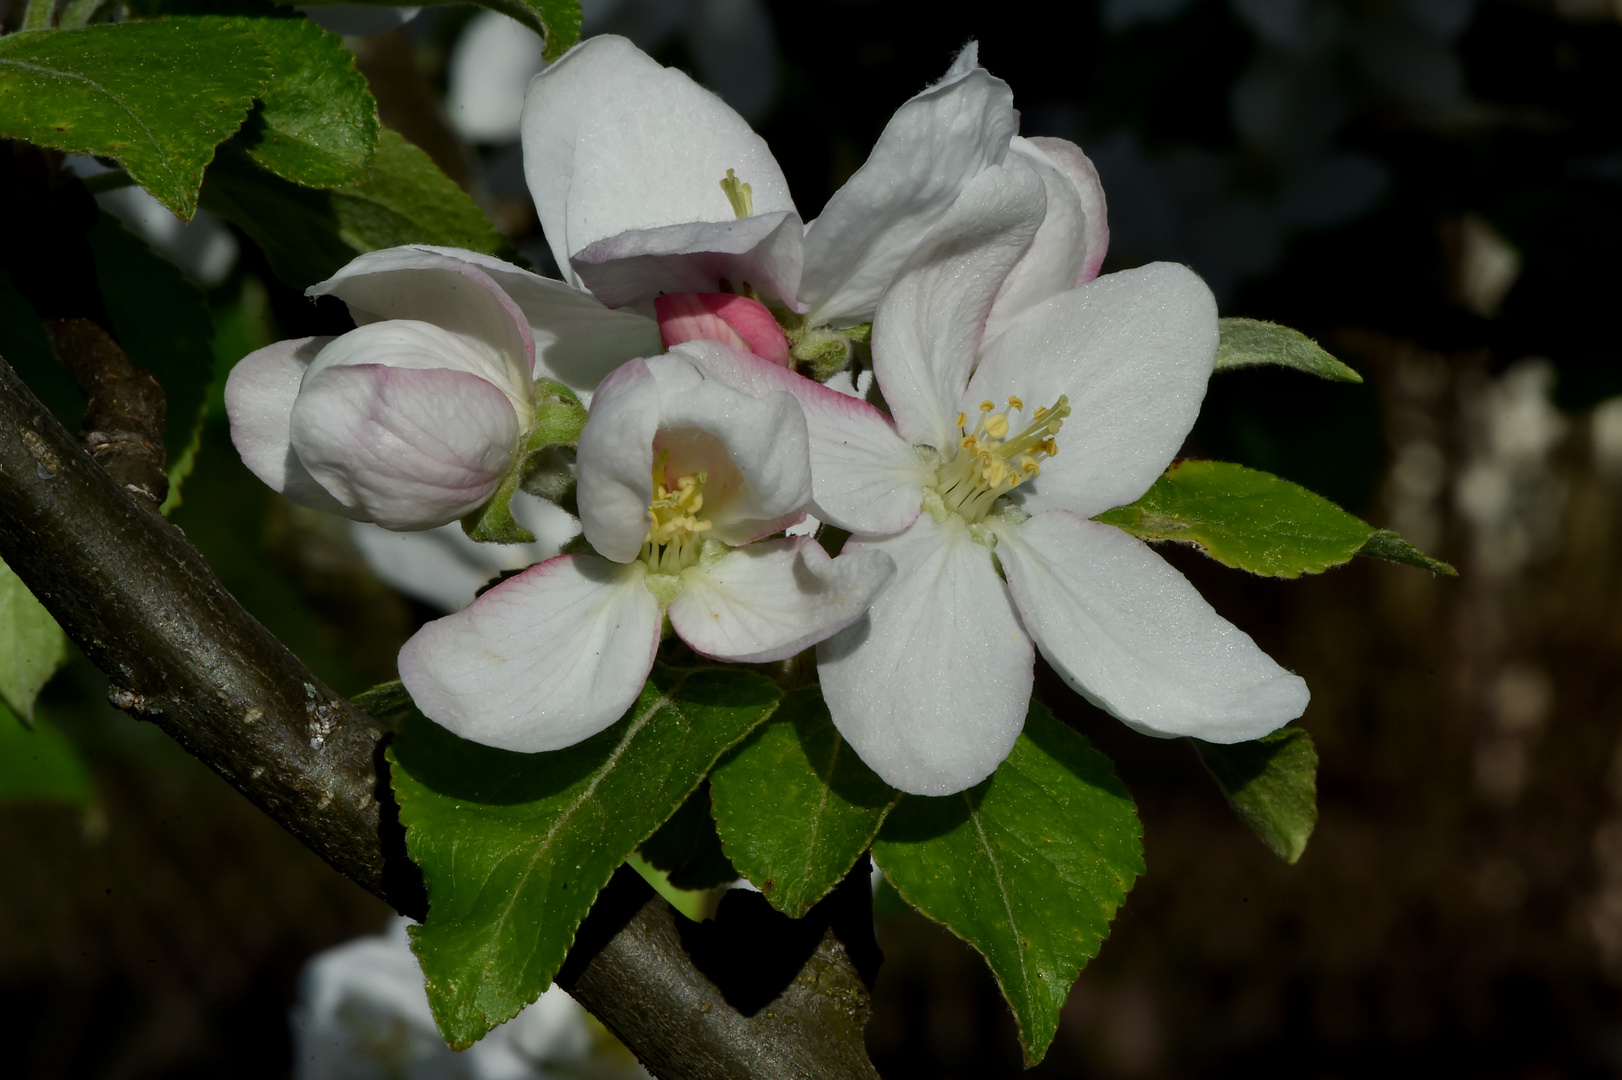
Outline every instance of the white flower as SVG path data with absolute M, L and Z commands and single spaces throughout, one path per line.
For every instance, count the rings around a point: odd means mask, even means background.
M 532 418 L 533 377 L 541 373 L 588 391 L 602 369 L 659 347 L 654 323 L 631 313 L 613 312 L 578 290 L 476 252 L 404 246 L 362 255 L 330 279 L 309 289 L 310 295 L 335 295 L 347 302 L 359 328 L 338 337 L 283 341 L 250 354 L 233 369 L 224 392 L 234 442 L 248 467 L 270 486 L 304 505 L 399 530 L 428 529 L 454 521 L 483 504 L 504 477 Z
M 701 374 L 684 347 L 666 356 L 626 363 L 598 387 L 577 456 L 578 500 L 584 536 L 598 554 L 555 557 L 494 587 L 465 610 L 426 625 L 400 653 L 400 676 L 422 713 L 467 739 L 523 753 L 557 749 L 589 737 L 614 722 L 636 698 L 651 668 L 664 621 L 700 655 L 748 663 L 785 659 L 857 620 L 894 571 L 888 556 L 878 552 L 831 559 L 807 537 L 760 540 L 800 521 L 811 493 L 807 422 L 793 395 L 777 392 L 753 395 Z M 707 342 L 694 346 L 697 354 L 728 354 L 739 367 L 764 362 Z
M 816 516 L 856 533 L 845 553 L 885 552 L 897 563 L 896 579 L 862 619 L 817 647 L 822 688 L 839 731 L 885 780 L 909 793 L 940 795 L 966 789 L 994 771 L 1022 728 L 1032 684 L 1035 647 L 1079 693 L 1141 732 L 1229 743 L 1255 738 L 1300 715 L 1308 700 L 1304 681 L 1283 670 L 1203 600 L 1185 578 L 1139 541 L 1090 517 L 1139 497 L 1167 467 L 1194 422 L 1212 369 L 1218 334 L 1214 300 L 1202 281 L 1184 266 L 1157 264 L 1064 289 L 1029 288 L 1022 313 L 999 310 L 1022 285 L 1009 273 L 1042 244 L 1044 191 L 1031 169 L 1009 168 L 979 175 L 896 276 L 879 306 L 873 329 L 874 372 L 893 417 L 776 367 L 732 353 L 725 362 L 749 369 L 732 381 L 796 393 L 809 418 Z

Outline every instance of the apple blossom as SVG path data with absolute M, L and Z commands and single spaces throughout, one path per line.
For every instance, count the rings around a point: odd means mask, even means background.
M 893 417 L 780 368 L 730 352 L 704 354 L 706 371 L 758 393 L 791 390 L 808 413 L 816 516 L 854 533 L 844 553 L 885 552 L 897 563 L 896 578 L 863 618 L 817 646 L 821 686 L 836 726 L 869 766 L 904 792 L 937 795 L 963 790 L 989 775 L 1005 757 L 1024 723 L 1036 648 L 1079 693 L 1140 732 L 1228 743 L 1255 738 L 1300 715 L 1308 700 L 1306 687 L 1213 610 L 1178 572 L 1136 539 L 1091 517 L 1141 496 L 1169 464 L 1194 422 L 1211 372 L 1218 338 L 1215 303 L 1204 283 L 1184 266 L 1157 264 L 1057 290 L 1011 281 L 1044 226 L 1043 175 L 1017 167 L 978 176 L 892 281 L 878 307 L 873 330 L 874 374 Z M 1020 288 L 1027 302 L 981 350 L 999 305 Z
M 762 539 L 800 521 L 812 491 L 806 416 L 792 394 L 745 392 L 700 372 L 683 346 L 667 355 L 626 363 L 600 385 L 580 439 L 577 460 L 579 517 L 594 554 L 559 555 L 495 586 L 464 610 L 426 625 L 400 651 L 400 678 L 423 713 L 466 739 L 523 753 L 550 750 L 576 743 L 612 724 L 634 701 L 650 671 L 666 618 L 674 632 L 702 656 L 752 664 L 788 658 L 858 619 L 894 572 L 889 556 L 876 552 L 832 559 L 809 537 Z M 727 355 L 738 368 L 766 361 L 703 341 L 696 352 Z

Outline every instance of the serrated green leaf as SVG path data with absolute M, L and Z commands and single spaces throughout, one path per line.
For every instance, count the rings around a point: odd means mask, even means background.
M 4 563 L 0 561 L 0 702 L 25 721 L 32 721 L 35 701 L 41 689 L 68 658 L 68 643 L 64 632 L 21 580 Z
M 1293 368 L 1333 381 L 1360 383 L 1364 380 L 1359 374 L 1324 350 L 1317 342 L 1296 330 L 1266 321 L 1240 318 L 1224 318 L 1219 320 L 1220 337 L 1214 370 L 1218 372 L 1261 365 L 1275 365 Z
M 503 242 L 475 203 L 420 150 L 386 127 L 381 130 L 372 167 L 354 184 L 319 191 L 290 183 L 257 166 L 234 141 L 223 148 L 203 188 L 203 205 L 241 227 L 265 252 L 278 278 L 299 289 L 328 278 L 360 253 L 412 243 L 465 248 L 493 255 Z
M 167 407 L 164 442 L 170 464 L 178 464 L 196 434 L 214 374 L 213 317 L 205 297 L 172 263 L 155 253 L 145 241 L 125 230 L 117 219 L 103 210 L 87 237 L 95 258 L 96 274 L 115 337 L 136 368 L 151 371 L 163 389 Z
M 812 686 L 788 692 L 773 719 L 758 729 L 718 765 L 711 777 L 711 795 L 722 846 L 736 868 L 758 888 L 777 909 L 797 919 L 840 882 L 870 845 L 899 794 L 869 769 L 835 730 L 819 688 Z
M 545 44 L 543 56 L 547 61 L 556 60 L 579 39 L 582 19 L 580 0 L 471 0 L 482 6 L 506 15 L 528 26 L 543 37 Z M 462 0 L 285 0 L 302 5 L 362 3 L 377 6 L 412 7 L 460 2 Z
M 1310 735 L 1301 728 L 1286 727 L 1257 740 L 1231 745 L 1213 744 L 1191 739 L 1199 758 L 1218 784 L 1231 807 L 1263 842 L 1290 865 L 1298 862 L 1317 823 L 1316 790 L 1317 753 Z
M 1027 1066 L 1042 1059 L 1057 1029 L 1059 1013 L 1082 966 L 1096 954 L 1114 914 L 1144 867 L 1135 805 L 1104 756 L 1033 701 L 1024 730 L 1008 757 L 990 779 L 959 795 L 937 798 L 904 795 L 886 820 L 872 848 L 875 860 L 905 901 L 968 942 L 986 959 L 1016 1018 Z
M 427 923 L 412 931 L 413 947 L 427 976 L 428 994 L 440 1031 L 453 1047 L 464 1048 L 535 1000 L 549 986 L 594 898 L 618 867 L 696 791 L 718 756 L 772 713 L 780 696 L 774 684 L 756 674 L 728 669 L 675 670 L 658 667 L 627 716 L 601 734 L 566 750 L 528 756 L 466 743 L 428 721 L 409 721 L 388 752 L 411 856 L 423 870 L 430 902 Z
M 1318 573 L 1354 558 L 1375 530 L 1371 526 L 1310 491 L 1269 474 L 1230 463 L 1192 460 L 1176 463 L 1135 503 L 1100 514 L 1097 519 L 1148 541 L 1173 540 L 1194 543 L 1222 564 L 1261 575 L 1289 578 Z
M 75 746 L 42 715 L 35 718 L 32 727 L 25 727 L 4 703 L 0 703 L 0 803 L 31 801 L 63 803 L 82 809 L 89 805 L 93 789 L 90 773 Z
M 255 96 L 270 78 L 271 66 L 264 48 L 245 30 L 204 25 L 196 20 L 168 19 L 19 34 L 0 38 L 0 135 L 58 149 L 116 158 L 135 180 L 178 216 L 188 220 L 195 211 L 199 187 L 216 145 L 241 126 Z
M 1437 576 L 1457 576 L 1457 570 L 1451 565 L 1427 555 L 1395 532 L 1388 530 L 1376 530 L 1356 554 L 1429 571 Z

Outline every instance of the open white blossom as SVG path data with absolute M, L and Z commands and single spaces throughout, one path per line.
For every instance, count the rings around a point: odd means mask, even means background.
M 426 625 L 400 652 L 400 677 L 423 713 L 464 738 L 509 750 L 535 752 L 570 746 L 614 723 L 634 701 L 651 669 L 665 621 L 695 652 L 718 659 L 752 663 L 786 659 L 857 620 L 894 571 L 889 557 L 878 551 L 833 559 L 805 536 L 762 540 L 801 521 L 811 490 L 807 421 L 792 394 L 749 394 L 701 373 L 684 350 L 625 364 L 601 384 L 581 436 L 577 458 L 578 504 L 585 538 L 596 553 L 557 556 L 499 584 L 462 611 Z M 704 342 L 695 352 L 729 354 L 737 366 L 762 360 Z

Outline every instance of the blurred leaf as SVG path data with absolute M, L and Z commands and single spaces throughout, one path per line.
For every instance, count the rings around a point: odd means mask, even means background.
M 1375 528 L 1314 493 L 1271 474 L 1225 462 L 1185 461 L 1174 464 L 1137 502 L 1102 514 L 1095 518 L 1146 540 L 1174 540 L 1194 543 L 1222 564 L 1266 576 L 1294 578 L 1349 561 L 1367 542 Z
M 1457 576 L 1457 571 L 1453 566 L 1429 556 L 1403 538 L 1398 533 L 1388 530 L 1377 530 L 1359 550 L 1357 554 L 1425 570 L 1440 576 Z
M 970 943 L 986 959 L 1014 1013 L 1028 1067 L 1042 1059 L 1056 1032 L 1060 1011 L 1082 966 L 1097 952 L 1115 912 L 1144 868 L 1136 808 L 1107 759 L 1033 700 L 1024 731 L 1008 757 L 990 779 L 959 795 L 937 798 L 903 795 L 882 827 L 872 849 L 876 861 L 905 901 Z
M 1360 383 L 1364 380 L 1359 374 L 1332 356 L 1314 341 L 1296 330 L 1265 321 L 1239 318 L 1219 319 L 1220 338 L 1215 364 L 1216 372 L 1261 365 L 1276 365 L 1294 368 L 1333 381 Z
M 0 135 L 54 148 L 116 158 L 136 180 L 178 216 L 189 220 L 196 208 L 198 190 L 216 145 L 241 126 L 255 96 L 271 77 L 271 67 L 264 48 L 245 30 L 184 19 L 97 25 L 75 30 L 44 31 L 0 37 Z
M 705 887 L 681 888 L 672 883 L 671 874 L 652 865 L 638 852 L 628 856 L 625 864 L 637 872 L 671 907 L 690 921 L 701 922 L 714 917 L 729 888 L 725 885 Z
M 4 358 L 59 421 L 71 432 L 78 430 L 82 421 L 84 401 L 66 371 L 57 361 L 40 319 L 29 301 L 17 290 L 4 267 L 0 267 L 0 357 Z
M 68 643 L 64 632 L 26 586 L 4 563 L 0 561 L 0 701 L 24 721 L 32 721 L 34 704 L 40 690 L 68 658 Z
M 0 802 L 39 801 L 64 803 L 83 810 L 89 805 L 93 788 L 89 770 L 74 745 L 42 716 L 36 718 L 31 728 L 25 727 L 4 703 L 0 703 Z
M 627 716 L 599 735 L 559 752 L 526 755 L 492 749 L 462 740 L 428 721 L 409 721 L 388 752 L 410 853 L 423 871 L 431 903 L 428 922 L 412 931 L 413 946 L 426 975 L 429 998 L 441 1032 L 453 1048 L 464 1048 L 538 998 L 554 977 L 584 916 L 617 867 L 680 808 L 722 752 L 773 712 L 780 694 L 770 682 L 752 673 L 722 669 L 677 670 L 658 667 Z
M 495 254 L 502 240 L 471 198 L 437 168 L 426 154 L 396 133 L 383 128 L 372 167 L 354 184 L 319 191 L 290 183 L 257 166 L 235 142 L 223 148 L 203 187 L 203 204 L 242 228 L 265 252 L 278 278 L 299 289 L 327 278 L 359 254 L 376 249 L 415 243 L 464 248 Z
M 819 688 L 807 687 L 787 693 L 776 715 L 723 760 L 711 776 L 711 793 L 722 844 L 736 867 L 781 911 L 797 919 L 842 880 L 870 845 L 899 794 L 869 769 L 835 730 Z
M 580 0 L 471 0 L 482 6 L 506 15 L 536 31 L 545 41 L 544 58 L 549 61 L 555 60 L 576 43 L 580 34 L 582 17 Z M 412 7 L 460 2 L 460 0 L 298 0 L 301 6 L 358 3 L 380 6 Z
M 1290 865 L 1298 862 L 1317 823 L 1316 790 L 1317 753 L 1310 735 L 1301 728 L 1286 727 L 1253 741 L 1229 745 L 1213 744 L 1191 739 L 1199 758 L 1218 784 L 1231 807 L 1263 842 Z
M 212 313 L 203 294 L 170 262 L 154 252 L 145 241 L 125 230 L 117 219 L 103 210 L 87 237 L 95 258 L 97 279 L 116 338 L 136 368 L 150 370 L 164 390 L 167 407 L 164 442 L 170 466 L 179 465 L 197 433 L 214 370 Z
M 736 881 L 739 875 L 723 851 L 711 810 L 711 793 L 707 784 L 701 784 L 674 814 L 640 846 L 639 853 L 651 866 L 666 873 L 675 888 L 687 890 L 704 889 Z

